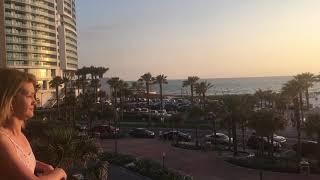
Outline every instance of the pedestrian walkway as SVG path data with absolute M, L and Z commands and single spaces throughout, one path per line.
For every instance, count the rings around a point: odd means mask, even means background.
M 109 173 L 109 179 L 107 180 L 150 180 L 152 179 L 148 178 L 142 176 L 138 174 L 121 167 L 112 165 L 110 168 Z

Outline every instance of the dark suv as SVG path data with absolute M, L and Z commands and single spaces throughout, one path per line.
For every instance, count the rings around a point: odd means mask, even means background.
M 131 137 L 144 138 L 153 138 L 155 137 L 155 133 L 151 131 L 144 128 L 134 128 L 136 129 L 132 129 L 129 133 L 129 135 L 133 136 Z
M 169 140 L 173 140 L 175 138 L 179 141 L 191 141 L 191 135 L 189 135 L 189 134 L 174 130 L 172 131 L 164 132 L 164 133 L 160 135 L 160 138 Z
M 102 138 L 106 138 L 111 137 L 115 134 L 117 133 L 118 135 L 119 131 L 119 128 L 116 128 L 112 126 L 106 125 L 99 125 L 94 127 L 90 130 L 90 131 L 92 135 L 98 136 L 98 137 Z

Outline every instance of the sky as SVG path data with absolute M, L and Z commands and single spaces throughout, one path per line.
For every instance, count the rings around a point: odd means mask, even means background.
M 272 76 L 282 76 L 293 75 L 304 72 L 310 72 L 318 74 L 320 70 L 320 0 L 76 0 L 77 19 L 79 67 L 93 65 L 111 68 L 104 76 L 111 77 L 119 77 L 126 80 L 136 80 L 146 72 L 150 72 L 154 75 L 165 74 L 170 79 L 185 79 L 189 76 L 197 76 L 204 78 L 249 77 Z

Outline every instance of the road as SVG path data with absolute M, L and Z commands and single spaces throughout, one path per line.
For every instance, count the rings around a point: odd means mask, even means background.
M 154 139 L 143 139 L 125 138 L 118 141 L 118 149 L 120 153 L 133 155 L 142 158 L 152 159 L 161 163 L 162 161 L 162 153 L 166 152 L 165 165 L 167 167 L 193 176 L 195 180 L 259 180 L 259 171 L 256 170 L 239 167 L 226 162 L 214 152 L 206 152 L 183 149 L 172 147 L 169 142 L 165 142 Z M 319 180 L 320 176 L 312 175 L 306 176 L 306 175 L 271 172 L 263 172 L 263 180 Z M 100 141 L 102 148 L 106 151 L 113 151 L 114 147 L 113 139 Z

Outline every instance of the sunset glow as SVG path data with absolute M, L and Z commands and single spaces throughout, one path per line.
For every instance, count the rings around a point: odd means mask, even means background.
M 254 0 L 220 1 L 203 0 L 199 1 L 189 0 L 184 1 L 174 0 L 151 1 L 145 0 L 133 1 L 129 0 L 121 1 L 93 1 L 79 0 L 79 45 L 80 63 L 84 65 L 99 64 L 110 68 L 110 73 L 125 79 L 136 79 L 142 72 L 165 73 L 170 79 L 183 78 L 189 75 L 197 75 L 204 78 L 288 75 L 293 75 L 305 71 L 317 73 L 320 66 L 320 26 L 319 22 L 320 16 L 320 1 L 312 0 L 303 1 L 297 0 L 282 0 L 258 1 Z

